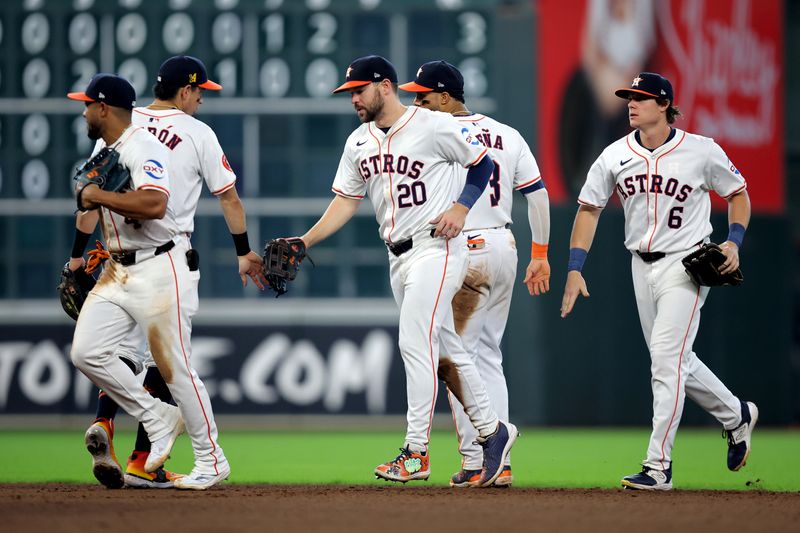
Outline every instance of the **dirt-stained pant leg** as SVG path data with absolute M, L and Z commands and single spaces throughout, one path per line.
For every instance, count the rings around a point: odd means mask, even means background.
M 691 349 L 699 328 L 700 311 L 709 292 L 708 287 L 698 287 L 686 274 L 680 261 L 684 254 L 674 253 L 658 261 L 647 264 L 634 254 L 632 261 L 632 269 L 636 298 L 643 332 L 650 351 L 651 363 L 651 383 L 653 395 L 653 428 L 644 465 L 661 471 L 671 466 L 671 453 L 687 394 L 708 412 L 712 414 L 727 428 L 733 427 L 740 417 L 740 402 L 729 389 L 703 364 Z
M 470 236 L 486 241 L 484 247 L 469 250 L 469 268 L 465 281 L 453 300 L 455 327 L 463 342 L 465 349 L 477 366 L 479 373 L 485 384 L 491 405 L 501 420 L 509 421 L 507 385 L 503 370 L 501 343 L 508 317 L 516 272 L 517 256 L 514 238 L 510 230 L 503 228 L 469 231 Z M 449 397 L 459 441 L 459 450 L 463 457 L 462 467 L 468 470 L 479 470 L 482 465 L 482 448 L 474 442 L 477 435 L 459 401 L 450 392 Z M 510 464 L 510 454 L 505 463 Z
M 197 284 L 187 266 L 185 255 L 187 243 L 179 240 L 174 249 L 145 263 L 151 263 L 148 274 L 149 283 L 156 287 L 157 298 L 151 308 L 141 310 L 141 320 L 153 358 L 183 416 L 187 431 L 191 439 L 195 457 L 195 471 L 205 474 L 217 474 L 227 468 L 227 460 L 218 442 L 218 433 L 208 392 L 191 364 L 191 333 L 192 319 L 198 308 Z
M 71 352 L 72 361 L 93 383 L 102 389 L 129 414 L 142 422 L 152 441 L 158 439 L 171 432 L 170 417 L 166 415 L 167 405 L 148 394 L 138 379 L 116 354 L 116 348 L 135 328 L 136 322 L 127 309 L 133 306 L 130 288 L 131 277 L 124 267 L 109 260 L 97 285 L 83 306 L 75 331 Z

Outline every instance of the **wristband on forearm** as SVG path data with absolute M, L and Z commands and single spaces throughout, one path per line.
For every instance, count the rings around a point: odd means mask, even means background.
M 726 240 L 734 243 L 738 246 L 737 247 L 741 248 L 745 232 L 745 227 L 741 224 L 737 223 L 733 223 L 729 225 L 729 233 Z
M 233 239 L 236 251 L 237 256 L 244 256 L 248 254 L 251 250 L 247 233 L 247 231 L 239 234 L 231 234 Z
M 82 258 L 91 235 L 90 233 L 86 233 L 77 228 L 76 227 L 75 233 L 71 255 L 70 258 Z
M 535 242 L 532 242 L 531 253 L 531 259 L 547 259 L 548 248 L 548 244 L 539 244 Z
M 588 251 L 580 248 L 570 248 L 569 260 L 568 265 L 568 271 L 572 271 L 574 270 L 580 272 L 588 255 Z

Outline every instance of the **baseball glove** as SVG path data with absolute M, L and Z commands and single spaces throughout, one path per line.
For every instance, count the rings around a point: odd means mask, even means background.
M 277 297 L 287 292 L 287 283 L 295 279 L 301 263 L 306 256 L 306 245 L 300 238 L 293 237 L 291 238 L 280 238 L 269 241 L 265 246 L 263 262 L 264 275 L 268 282 L 271 289 L 275 291 Z
M 86 186 L 93 184 L 106 191 L 117 192 L 124 188 L 130 180 L 130 172 L 119 163 L 120 154 L 112 148 L 105 147 L 79 168 L 73 179 L 76 181 L 75 190 L 78 210 L 87 211 L 88 209 L 83 207 L 81 197 L 82 192 Z
M 719 269 L 726 259 L 721 248 L 717 244 L 711 243 L 707 243 L 681 260 L 688 274 L 698 285 L 705 286 L 715 286 L 730 285 L 737 286 L 743 283 L 743 274 L 738 267 L 735 271 L 725 274 L 721 274 Z
M 95 278 L 86 272 L 84 268 L 80 268 L 75 271 L 71 271 L 68 267 L 69 263 L 66 263 L 61 272 L 61 281 L 57 288 L 62 306 L 65 312 L 73 319 L 77 320 L 81 309 L 89 293 L 96 284 Z

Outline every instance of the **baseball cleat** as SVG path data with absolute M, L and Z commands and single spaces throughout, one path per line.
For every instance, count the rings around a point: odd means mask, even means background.
M 465 487 L 473 487 L 477 486 L 480 480 L 481 470 L 468 470 L 462 469 L 451 477 L 449 484 L 452 487 L 462 488 Z
M 400 448 L 401 453 L 392 461 L 380 465 L 375 468 L 374 473 L 377 478 L 404 483 L 413 480 L 426 480 L 430 477 L 429 458 L 428 452 L 422 453 L 413 452 L 406 448 Z
M 621 483 L 626 489 L 639 490 L 662 491 L 667 491 L 672 489 L 671 474 L 671 465 L 666 471 L 658 470 L 643 466 L 642 472 L 624 477 Z
M 229 476 L 231 472 L 229 465 L 226 464 L 224 469 L 219 470 L 219 474 L 203 474 L 199 473 L 194 470 L 188 475 L 180 477 L 174 480 L 174 487 L 178 489 L 187 490 L 206 490 L 225 481 Z
M 740 425 L 736 428 L 732 430 L 723 430 L 723 436 L 727 436 L 728 444 L 727 466 L 730 471 L 738 471 L 745 465 L 751 450 L 751 436 L 758 419 L 759 413 L 758 409 L 754 403 L 750 402 L 741 402 L 742 420 Z
M 166 470 L 160 466 L 155 472 L 151 473 L 146 472 L 144 468 L 149 452 L 140 452 L 134 451 L 128 459 L 124 479 L 126 486 L 137 488 L 154 488 L 158 489 L 173 488 L 175 479 L 183 476 Z
M 88 428 L 85 434 L 85 440 L 86 448 L 92 456 L 93 464 L 93 473 L 96 479 L 104 486 L 111 489 L 118 489 L 124 487 L 123 471 L 116 457 L 113 446 L 113 420 L 99 419 Z
M 483 466 L 480 479 L 477 487 L 490 487 L 500 475 L 502 473 L 506 459 L 519 434 L 517 428 L 513 424 L 499 421 L 497 430 L 490 436 L 483 438 L 478 436 L 477 443 L 483 447 Z
M 146 472 L 154 472 L 166 462 L 179 435 L 185 431 L 185 425 L 178 408 L 173 406 L 168 406 L 176 418 L 173 426 L 170 432 L 155 441 L 151 441 L 151 450 L 146 460 L 144 467 Z
M 513 482 L 513 477 L 510 465 L 505 465 L 502 471 L 492 485 L 494 487 L 507 488 L 511 486 Z

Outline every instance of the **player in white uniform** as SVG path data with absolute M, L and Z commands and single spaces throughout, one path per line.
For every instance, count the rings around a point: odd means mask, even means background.
M 198 258 L 189 241 L 193 227 L 193 220 L 203 178 L 217 192 L 227 196 L 221 199 L 225 215 L 236 241 L 241 276 L 250 273 L 259 286 L 260 282 L 256 274 L 260 267 L 260 258 L 248 249 L 241 250 L 237 237 L 246 245 L 247 239 L 244 222 L 244 212 L 234 187 L 235 178 L 212 131 L 204 124 L 181 112 L 179 107 L 193 114 L 201 102 L 203 88 L 219 89 L 218 85 L 208 80 L 205 68 L 199 60 L 185 56 L 177 56 L 166 61 L 159 71 L 159 81 L 154 88 L 157 98 L 153 105 L 157 109 L 139 108 L 134 111 L 134 122 L 144 125 L 169 151 L 169 165 L 176 170 L 172 175 L 173 193 L 170 204 L 175 214 L 178 235 L 175 239 L 176 249 L 180 249 L 190 270 L 188 291 L 181 299 L 182 341 L 186 356 L 179 379 L 175 379 L 175 368 L 169 368 L 166 387 L 159 372 L 153 366 L 153 358 L 163 372 L 164 363 L 158 359 L 149 335 L 137 327 L 118 345 L 115 354 L 129 361 L 135 361 L 137 367 L 149 367 L 144 386 L 168 400 L 171 392 L 182 411 L 195 453 L 195 467 L 191 474 L 180 479 L 162 479 L 149 477 L 167 457 L 147 449 L 142 430 L 137 437 L 136 450 L 129 459 L 125 482 L 138 487 L 169 487 L 174 482 L 177 488 L 204 490 L 222 481 L 230 474 L 230 468 L 217 441 L 217 431 L 207 391 L 194 370 L 189 366 L 191 319 L 197 311 Z M 87 430 L 87 443 L 93 435 L 113 451 L 112 435 L 100 420 Z M 117 407 L 102 394 L 98 404 L 98 419 L 104 411 L 109 411 L 112 419 Z M 107 455 L 100 460 L 105 460 L 106 476 L 117 475 L 122 472 L 114 458 Z M 77 224 L 89 233 L 94 229 L 90 214 Z M 167 137 L 159 133 L 166 130 L 171 134 Z M 150 344 L 151 350 L 145 351 L 146 344 Z
M 517 265 L 516 243 L 511 230 L 512 191 L 516 190 L 524 195 L 528 203 L 528 218 L 533 238 L 531 258 L 523 282 L 527 284 L 531 295 L 539 295 L 549 290 L 550 267 L 547 258 L 550 225 L 548 196 L 536 162 L 527 144 L 518 131 L 485 115 L 470 112 L 465 106 L 463 77 L 456 67 L 444 61 L 432 61 L 421 66 L 414 81 L 401 85 L 399 89 L 416 93 L 415 105 L 428 109 L 453 114 L 461 124 L 469 127 L 489 152 L 495 166 L 487 188 L 469 212 L 463 230 L 469 251 L 469 267 L 463 284 L 453 300 L 455 327 L 483 379 L 493 407 L 502 421 L 509 421 L 507 384 L 503 372 L 501 343 L 508 317 Z M 459 401 L 450 392 L 449 397 L 459 440 L 459 450 L 463 457 L 461 468 L 450 480 L 450 485 L 456 487 L 474 486 L 479 480 L 482 462 L 482 448 L 475 443 L 477 435 Z M 493 484 L 508 487 L 513 481 L 509 455 L 502 473 Z
M 150 106 L 133 109 L 132 123 L 148 130 L 169 150 L 173 201 L 179 233 L 188 240 L 194 229 L 194 216 L 204 180 L 211 193 L 218 197 L 235 244 L 242 282 L 245 286 L 249 275 L 262 290 L 261 257 L 250 250 L 246 230 L 245 211 L 235 187 L 236 178 L 212 129 L 193 117 L 202 102 L 202 89 L 219 90 L 221 86 L 208 79 L 206 68 L 199 59 L 188 56 L 174 56 L 161 65 L 154 91 L 156 99 Z M 97 442 L 102 443 L 101 449 L 113 451 L 112 434 L 109 427 L 116 411 L 116 404 L 101 392 L 96 421 L 87 432 L 87 444 L 91 438 L 94 461 L 103 464 L 101 482 L 122 480 L 122 470 L 108 451 L 97 454 Z M 117 355 L 134 362 L 136 367 L 147 367 L 144 386 L 167 402 L 171 396 L 149 352 L 145 352 L 146 340 L 141 329 L 137 328 L 117 349 Z M 141 425 L 134 450 L 129 459 L 124 479 L 127 485 L 143 488 L 169 488 L 174 480 L 169 472 L 146 473 L 145 466 L 149 453 L 147 436 Z M 187 428 L 196 450 L 202 452 L 204 443 L 207 439 L 205 421 L 194 430 L 187 418 Z M 199 276 L 197 252 L 192 250 L 187 253 L 196 298 Z M 86 231 L 84 240 L 95 226 L 84 218 L 79 223 Z M 80 258 L 71 260 L 71 266 L 78 269 L 84 261 Z M 178 488 L 199 488 L 182 486 L 192 480 L 188 478 L 177 483 Z
M 336 195 L 321 219 L 301 238 L 310 248 L 338 230 L 353 216 L 364 196 L 368 194 L 375 210 L 380 236 L 388 247 L 391 288 L 400 308 L 399 345 L 406 372 L 408 406 L 406 439 L 398 457 L 374 469 L 377 477 L 397 482 L 429 478 L 430 472 L 427 448 L 438 389 L 439 344 L 449 360 L 449 372 L 441 372 L 443 378 L 462 401 L 485 449 L 481 486 L 489 486 L 502 471 L 503 463 L 518 434 L 513 424 L 501 422 L 493 411 L 477 369 L 465 352 L 454 329 L 451 302 L 466 273 L 467 259 L 466 239 L 461 232 L 466 214 L 485 188 L 493 167 L 484 147 L 449 115 L 401 105 L 397 93 L 397 77 L 394 67 L 381 56 L 365 56 L 352 62 L 346 72 L 346 82 L 333 92 L 350 91 L 351 100 L 362 125 L 348 137 L 332 188 Z M 458 178 L 452 163 L 470 168 L 466 185 Z
M 135 103 L 135 92 L 130 84 L 122 78 L 106 74 L 97 74 L 82 93 L 69 93 L 71 99 L 85 101 L 85 113 L 90 139 L 102 139 L 120 153 L 119 163 L 130 171 L 130 189 L 123 194 L 103 191 L 94 185 L 87 185 L 81 193 L 82 209 L 100 209 L 104 236 L 112 255 L 96 286 L 86 299 L 76 325 L 71 353 L 73 363 L 129 413 L 143 423 L 155 450 L 166 456 L 184 427 L 179 409 L 156 399 L 147 393 L 127 366 L 114 354 L 117 344 L 127 337 L 137 324 L 146 331 L 157 351 L 157 361 L 165 363 L 164 371 L 175 368 L 175 375 L 181 374 L 177 358 L 183 348 L 179 321 L 182 311 L 179 301 L 189 283 L 189 271 L 184 257 L 174 251 L 177 232 L 174 213 L 169 206 L 170 183 L 166 163 L 168 159 L 166 149 L 144 130 L 133 126 L 130 121 L 131 111 Z
M 684 270 L 681 259 L 708 240 L 712 232 L 709 191 L 713 191 L 728 201 L 729 235 L 722 248 L 727 259 L 720 272 L 729 273 L 739 267 L 739 251 L 750 216 L 750 204 L 744 179 L 719 146 L 711 139 L 683 131 L 670 126 L 680 113 L 674 104 L 672 84 L 659 74 L 643 72 L 633 80 L 631 87 L 617 90 L 615 95 L 628 99 L 629 119 L 633 132 L 607 147 L 590 169 L 578 200 L 580 204 L 571 236 L 569 270 L 561 308 L 562 318 L 571 312 L 578 295 L 589 296 L 581 271 L 596 229 L 600 213 L 614 192 L 618 194 L 625 213 L 625 245 L 632 254 L 632 276 L 641 325 L 651 358 L 653 405 L 653 429 L 642 472 L 624 477 L 622 484 L 627 488 L 649 490 L 670 490 L 672 486 L 672 449 L 686 394 L 722 424 L 728 435 L 728 468 L 737 472 L 745 463 L 750 451 L 751 434 L 758 418 L 758 410 L 752 402 L 741 401 L 710 371 L 691 349 L 699 327 L 700 311 L 710 288 L 697 285 Z

